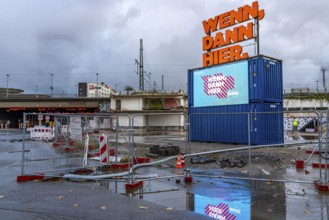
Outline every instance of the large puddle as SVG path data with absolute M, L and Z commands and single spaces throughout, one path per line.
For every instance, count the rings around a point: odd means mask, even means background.
M 313 184 L 307 183 L 297 183 L 293 181 L 282 182 L 266 181 L 262 178 L 258 180 L 250 180 L 246 179 L 240 175 L 241 179 L 234 175 L 234 178 L 221 178 L 219 177 L 233 175 L 227 171 L 215 170 L 200 171 L 192 170 L 193 183 L 184 183 L 184 177 L 176 176 L 183 173 L 169 167 L 149 167 L 138 170 L 139 173 L 147 173 L 153 176 L 157 174 L 160 179 L 155 179 L 143 181 L 143 187 L 140 188 L 133 192 L 126 192 L 124 187 L 125 181 L 116 182 L 114 181 L 104 181 L 100 183 L 102 186 L 107 187 L 110 191 L 139 199 L 143 199 L 163 206 L 168 209 L 183 210 L 191 211 L 205 215 L 215 219 L 271 219 L 275 220 L 280 219 L 320 219 L 327 220 L 329 217 L 329 194 L 320 192 L 316 190 Z M 287 170 L 290 176 L 294 170 Z

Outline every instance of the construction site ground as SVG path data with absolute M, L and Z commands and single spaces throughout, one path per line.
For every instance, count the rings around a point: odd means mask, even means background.
M 0 179 L 1 190 L 0 197 L 0 213 L 3 219 L 146 219 L 210 219 L 193 211 L 193 196 L 202 193 L 212 196 L 234 191 L 237 185 L 236 180 L 241 180 L 238 185 L 244 188 L 240 183 L 246 183 L 248 195 L 250 194 L 250 219 L 328 219 L 329 214 L 329 192 L 318 191 L 312 182 L 319 179 L 319 170 L 311 167 L 311 162 L 317 160 L 316 156 L 311 158 L 310 162 L 302 169 L 296 169 L 296 160 L 306 160 L 310 155 L 305 153 L 307 148 L 312 148 L 314 144 L 301 144 L 288 146 L 270 147 L 250 150 L 251 154 L 249 159 L 249 149 L 236 151 L 216 153 L 200 156 L 200 157 L 212 160 L 204 163 L 191 163 L 192 156 L 187 159 L 185 167 L 181 169 L 176 169 L 176 158 L 159 165 L 137 169 L 135 175 L 142 175 L 157 174 L 158 179 L 144 181 L 144 190 L 131 194 L 125 194 L 123 190 L 125 179 L 118 180 L 86 181 L 68 180 L 59 178 L 44 180 L 21 182 L 17 182 L 16 177 L 21 173 L 22 141 L 21 130 L 1 130 L 0 135 L 0 171 L 3 178 Z M 149 154 L 150 148 L 153 144 L 166 145 L 179 145 L 181 152 L 191 152 L 189 153 L 206 152 L 222 149 L 230 149 L 242 147 L 241 145 L 232 145 L 216 143 L 200 143 L 194 142 L 188 143 L 179 135 L 168 133 L 166 134 L 135 137 L 134 150 L 137 156 L 144 157 Z M 241 167 L 221 167 L 224 160 L 234 161 L 244 161 Z M 187 168 L 192 170 L 193 181 L 189 183 L 184 183 L 184 175 Z M 167 157 L 150 158 L 153 162 Z M 119 147 L 126 156 L 128 149 Z M 252 164 L 248 164 L 250 158 Z

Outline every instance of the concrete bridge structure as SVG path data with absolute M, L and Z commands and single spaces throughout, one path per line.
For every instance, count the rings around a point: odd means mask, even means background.
M 10 127 L 18 127 L 19 121 L 23 119 L 23 112 L 32 113 L 69 113 L 91 113 L 99 111 L 99 104 L 105 102 L 110 102 L 110 98 L 61 98 L 39 97 L 35 97 L 31 98 L 0 98 L 0 121 L 10 121 Z
M 325 99 L 314 99 L 300 98 L 302 99 L 292 98 L 294 99 L 285 98 L 284 101 L 283 106 L 284 104 L 284 110 L 287 111 L 307 110 L 324 110 L 328 109 L 329 105 L 329 101 Z
M 23 119 L 23 112 L 32 113 L 84 113 L 107 112 L 112 111 L 117 112 L 113 105 L 118 98 L 125 100 L 133 105 L 131 108 L 135 105 L 131 100 L 132 96 L 128 95 L 122 96 L 123 95 L 116 97 L 111 97 L 103 98 L 105 97 L 93 98 L 78 97 L 70 98 L 55 98 L 47 96 L 36 96 L 17 98 L 4 98 L 6 97 L 0 98 L 0 121 L 5 120 L 11 120 L 11 127 L 18 127 L 18 121 Z M 296 97 L 292 98 L 286 97 L 283 103 L 285 112 L 294 112 L 302 110 L 326 110 L 329 106 L 329 101 L 326 99 L 314 99 L 305 97 L 301 98 Z M 143 108 L 138 112 L 144 111 L 148 111 L 148 109 Z M 182 108 L 186 108 L 187 104 L 182 104 Z M 152 95 L 148 95 L 148 99 L 152 99 Z M 154 95 L 154 99 L 160 95 Z M 134 109 L 123 109 L 127 111 Z M 180 109 L 183 113 L 184 109 Z M 111 102 L 113 103 L 111 108 Z

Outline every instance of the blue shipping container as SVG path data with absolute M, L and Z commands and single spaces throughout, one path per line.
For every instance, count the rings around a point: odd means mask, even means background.
M 276 59 L 270 58 L 263 56 L 257 56 L 259 57 L 252 58 L 248 60 L 249 72 L 249 100 L 252 102 L 258 101 L 283 103 L 283 80 L 282 65 L 282 61 Z
M 247 62 L 246 68 L 247 76 L 245 81 L 235 86 L 243 89 L 241 91 L 248 91 L 248 96 L 247 100 L 243 103 L 236 103 L 239 104 L 244 104 L 252 102 L 264 102 L 283 103 L 283 90 L 282 67 L 282 61 L 280 60 L 261 55 L 259 56 L 253 57 L 246 60 L 233 62 L 231 63 L 218 65 L 210 67 L 194 69 L 188 71 L 188 102 L 190 107 L 198 107 L 195 102 L 195 93 L 199 94 L 205 92 L 200 89 L 203 85 L 195 85 L 196 76 L 195 74 L 201 71 L 206 71 L 217 68 L 220 72 L 220 70 L 231 69 L 227 72 L 232 73 L 236 74 L 235 67 L 243 62 Z M 244 93 L 240 91 L 240 95 L 244 95 Z M 201 84 L 202 84 L 202 81 L 197 81 Z M 231 89 L 230 87 L 225 89 L 227 90 Z M 220 101 L 224 100 L 222 96 Z M 213 88 L 205 88 L 210 90 Z M 199 86 L 198 90 L 195 89 Z M 207 98 L 210 97 L 209 93 Z M 242 88 L 246 87 L 247 89 Z M 229 97 L 225 97 L 228 99 Z
M 189 112 L 190 132 L 189 137 L 191 141 L 228 143 L 239 144 L 248 144 L 249 140 L 248 136 L 250 133 L 250 144 L 253 145 L 279 144 L 284 143 L 283 116 L 283 103 L 249 103 L 251 104 L 219 106 L 194 108 L 189 108 Z

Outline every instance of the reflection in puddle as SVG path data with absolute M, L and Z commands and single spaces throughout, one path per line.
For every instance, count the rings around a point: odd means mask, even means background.
M 188 209 L 197 213 L 205 215 L 217 219 L 250 219 L 251 211 L 250 184 L 245 181 L 239 180 L 229 180 L 231 181 L 213 183 L 211 187 L 207 188 L 203 187 L 195 190 L 195 193 L 187 193 L 187 197 L 189 206 Z
M 105 187 L 113 192 L 136 198 L 145 200 L 166 207 L 167 209 L 192 211 L 217 219 L 254 219 L 328 219 L 328 214 L 329 194 L 320 193 L 314 188 L 313 184 L 297 183 L 278 182 L 254 180 L 250 181 L 245 179 L 229 179 L 205 177 L 206 175 L 217 176 L 223 175 L 223 171 L 216 170 L 200 171 L 193 171 L 193 183 L 185 184 L 182 177 L 174 177 L 162 179 L 157 179 L 144 181 L 143 187 L 132 192 L 125 192 L 125 180 L 111 182 L 107 181 L 99 182 Z M 167 174 L 168 170 L 153 168 L 149 168 L 149 173 L 154 173 L 158 172 L 160 176 Z M 199 178 L 197 174 L 205 176 Z M 169 174 L 173 175 L 173 171 Z

